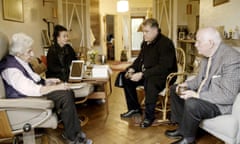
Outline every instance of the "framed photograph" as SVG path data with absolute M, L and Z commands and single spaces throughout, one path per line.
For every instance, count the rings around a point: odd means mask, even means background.
M 178 40 L 184 40 L 185 38 L 185 32 L 179 32 L 178 38 L 180 39 Z
M 225 3 L 230 1 L 228 0 L 213 0 L 213 6 L 215 6 Z
M 42 30 L 41 34 L 43 47 L 46 48 L 50 47 L 51 45 L 51 41 L 48 35 L 48 34 L 47 30 Z
M 23 4 L 23 0 L 2 0 L 3 4 L 3 19 L 6 20 L 21 22 L 24 22 L 24 17 Z

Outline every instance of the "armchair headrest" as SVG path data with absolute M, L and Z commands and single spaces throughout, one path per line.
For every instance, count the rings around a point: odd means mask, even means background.
M 8 46 L 9 48 L 9 42 L 8 38 L 4 33 L 0 32 L 0 60 L 3 60 L 1 59 L 7 55 L 9 51 Z

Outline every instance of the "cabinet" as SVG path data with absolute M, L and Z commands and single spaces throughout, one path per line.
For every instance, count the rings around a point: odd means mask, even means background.
M 194 62 L 196 58 L 198 55 L 197 49 L 195 48 L 194 43 L 195 45 L 195 40 L 178 40 L 178 47 L 182 48 L 184 51 L 186 55 L 186 71 L 189 72 L 193 72 L 194 70 Z
M 110 60 L 114 60 L 114 47 L 113 43 L 109 42 L 107 42 L 107 59 Z

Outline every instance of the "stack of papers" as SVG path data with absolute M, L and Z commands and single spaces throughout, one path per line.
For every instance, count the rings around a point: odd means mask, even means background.
M 109 66 L 107 65 L 94 65 L 92 69 L 92 77 L 95 78 L 108 78 L 108 74 Z

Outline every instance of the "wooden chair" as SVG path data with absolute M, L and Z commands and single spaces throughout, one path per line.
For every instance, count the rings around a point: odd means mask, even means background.
M 162 118 L 157 120 L 157 122 L 162 123 L 170 121 L 167 118 L 167 114 L 170 110 L 170 108 L 169 99 L 171 82 L 173 78 L 177 77 L 175 84 L 177 84 L 182 83 L 185 79 L 185 75 L 186 75 L 185 71 L 186 61 L 185 53 L 182 48 L 176 48 L 176 52 L 177 64 L 178 71 L 174 73 L 170 73 L 167 78 L 165 86 L 165 89 L 159 93 L 159 99 L 157 105 L 155 109 L 160 112 L 162 113 Z
M 171 82 L 173 78 L 177 77 L 175 84 L 176 84 L 180 83 L 184 81 L 186 76 L 185 70 L 186 62 L 186 58 L 184 50 L 181 48 L 176 48 L 176 52 L 177 64 L 178 71 L 175 73 L 170 73 L 167 78 L 165 86 L 165 89 L 159 93 L 159 97 L 156 108 L 155 109 L 160 112 L 162 113 L 162 115 L 160 119 L 156 120 L 157 123 L 165 123 L 169 121 L 167 118 L 167 112 L 171 111 L 170 110 L 169 99 L 169 95 L 171 83 L 169 82 Z M 141 86 L 137 88 L 138 94 L 143 92 L 144 94 L 144 90 L 143 86 Z M 143 97 L 141 101 L 140 99 L 141 105 L 144 105 L 145 97 Z M 142 95 L 144 95 L 143 93 Z

